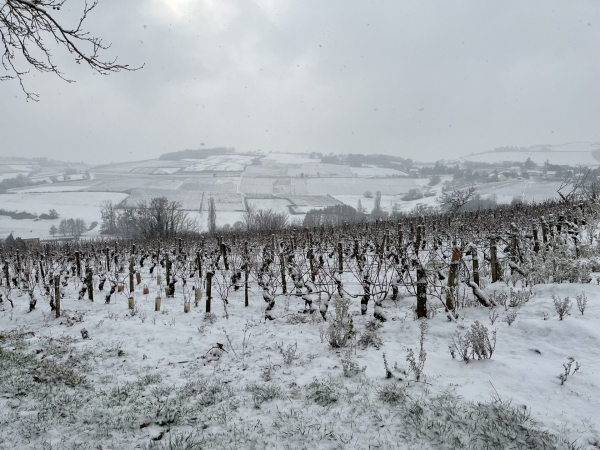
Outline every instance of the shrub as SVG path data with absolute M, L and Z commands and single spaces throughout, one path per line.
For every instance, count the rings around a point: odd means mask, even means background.
M 344 377 L 351 377 L 360 373 L 362 373 L 366 370 L 366 366 L 361 367 L 352 359 L 352 355 L 350 349 L 341 357 L 341 361 L 343 372 Z
M 316 403 L 321 406 L 327 406 L 338 401 L 340 396 L 339 387 L 330 378 L 322 382 L 316 379 L 307 386 L 307 397 Z
M 363 333 L 361 333 L 357 343 L 361 348 L 365 349 L 370 346 L 372 346 L 378 350 L 383 344 L 382 338 L 378 336 L 375 331 L 366 331 Z
M 565 297 L 562 301 L 558 296 L 553 295 L 552 297 L 554 302 L 554 305 L 560 320 L 562 321 L 569 313 L 572 305 L 572 303 L 569 297 Z
M 472 359 L 490 359 L 495 349 L 496 341 L 496 331 L 494 330 L 490 336 L 488 329 L 477 320 L 471 325 L 471 329 L 467 331 L 464 335 L 457 331 L 449 348 L 452 358 L 457 358 L 468 363 Z
M 578 308 L 582 315 L 583 315 L 587 304 L 587 297 L 584 292 L 576 296 L 576 299 Z
M 409 201 L 421 199 L 423 198 L 423 195 L 419 189 L 411 189 L 400 199 L 403 201 Z
M 378 398 L 382 401 L 394 405 L 405 402 L 407 397 L 406 391 L 406 387 L 401 385 L 397 383 L 391 384 L 386 384 L 381 387 L 377 390 Z

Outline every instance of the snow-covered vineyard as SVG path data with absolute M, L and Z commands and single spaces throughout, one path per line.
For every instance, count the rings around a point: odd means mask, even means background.
M 0 449 L 159 449 L 466 448 L 599 448 L 600 390 L 600 318 L 599 293 L 600 251 L 597 234 L 600 212 L 598 204 L 548 202 L 467 213 L 406 218 L 397 222 L 385 221 L 260 233 L 147 240 L 99 240 L 43 243 L 39 248 L 19 252 L 3 248 L 0 314 Z

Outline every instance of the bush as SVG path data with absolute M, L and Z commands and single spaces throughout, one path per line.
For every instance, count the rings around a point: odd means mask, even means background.
M 340 396 L 339 386 L 332 381 L 334 380 L 328 379 L 322 382 L 316 379 L 307 386 L 307 397 L 316 403 L 321 406 L 327 406 L 338 401 Z
M 421 199 L 423 198 L 423 196 L 422 192 L 418 189 L 412 189 L 400 199 L 404 201 L 409 201 Z
M 569 313 L 572 305 L 572 303 L 569 297 L 565 297 L 562 301 L 558 296 L 553 295 L 552 297 L 554 302 L 554 305 L 560 320 L 562 321 Z
M 379 349 L 383 344 L 382 338 L 378 336 L 375 331 L 368 331 L 368 330 L 361 334 L 358 340 L 358 344 L 361 348 L 365 349 L 370 346 L 375 347 L 373 348 Z
M 471 329 L 467 331 L 464 335 L 457 331 L 449 348 L 452 358 L 459 358 L 460 361 L 464 361 L 468 363 L 471 359 L 490 359 L 495 349 L 496 341 L 496 330 L 492 332 L 491 339 L 487 328 L 477 320 L 471 325 Z

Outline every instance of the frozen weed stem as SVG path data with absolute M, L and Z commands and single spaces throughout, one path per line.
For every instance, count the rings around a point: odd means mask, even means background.
M 407 354 L 406 359 L 409 364 L 409 372 L 413 373 L 416 381 L 420 381 L 420 380 L 423 375 L 423 370 L 426 359 L 427 354 L 424 348 L 425 337 L 428 327 L 427 322 L 423 319 L 419 325 L 420 329 L 420 347 L 419 358 L 417 362 L 415 359 L 413 349 L 409 347 Z
M 563 385 L 567 380 L 569 376 L 570 375 L 574 375 L 578 370 L 579 372 L 580 367 L 579 363 L 575 361 L 574 357 L 569 357 L 567 363 L 563 364 L 564 371 L 558 377 L 561 383 L 559 384 Z M 575 369 L 574 367 L 572 371 L 572 364 L 575 363 Z

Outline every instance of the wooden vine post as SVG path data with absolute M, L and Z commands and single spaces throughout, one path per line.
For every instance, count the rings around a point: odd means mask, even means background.
M 170 262 L 169 253 L 167 252 L 165 252 L 165 261 L 166 279 L 166 283 L 168 287 L 170 284 L 171 270 L 171 266 Z
M 61 315 L 60 308 L 60 277 L 61 276 L 57 275 L 54 278 L 54 282 L 55 294 L 54 292 L 55 300 L 55 316 L 56 318 L 60 318 L 60 313 Z
M 78 251 L 75 252 L 76 265 L 76 269 L 77 277 L 81 278 L 81 271 L 80 256 L 80 252 Z
M 93 292 L 93 275 L 92 270 L 89 266 L 87 269 L 86 277 L 88 296 L 89 301 L 94 301 Z
M 45 280 L 45 275 L 43 265 L 42 259 L 39 260 L 39 265 L 40 275 L 42 280 Z M 45 284 L 45 282 L 42 283 Z
M 10 288 L 9 266 L 8 260 L 5 260 L 4 263 L 4 274 L 7 288 Z
M 210 313 L 211 307 L 212 285 L 212 279 L 213 273 L 209 271 L 206 275 L 206 313 Z
M 105 248 L 106 260 L 106 271 L 109 272 L 110 272 L 110 251 L 108 247 Z
M 343 273 L 343 248 L 342 243 L 343 242 L 339 241 L 337 246 L 338 252 L 338 272 L 341 276 Z
M 477 248 L 475 247 L 471 247 L 472 264 L 473 280 L 478 286 L 480 286 L 479 271 L 479 265 Z
M 129 289 L 130 295 L 133 295 L 134 289 L 135 291 L 134 280 L 134 257 L 132 256 L 130 257 L 129 272 Z
M 197 251 L 196 254 L 196 259 L 197 263 L 198 275 L 201 282 L 202 276 L 202 261 L 201 256 L 199 251 Z
M 229 264 L 227 254 L 227 250 L 226 246 L 224 242 L 221 242 L 220 247 L 221 253 L 223 258 L 224 266 L 225 270 L 229 270 Z
M 286 272 L 285 269 L 285 257 L 283 252 L 282 251 L 279 255 L 280 265 L 280 272 L 281 276 L 282 290 L 283 294 L 287 294 Z
M 534 249 L 535 253 L 538 253 L 540 249 L 539 239 L 538 234 L 538 227 L 536 222 L 533 222 L 532 231 L 533 231 L 534 243 Z
M 310 271 L 311 280 L 314 284 L 315 280 L 314 259 L 313 244 L 313 242 L 312 233 L 309 233 L 308 243 L 309 241 L 308 255 Z
M 249 271 L 249 261 L 248 244 L 246 240 L 244 243 L 244 261 L 245 259 L 244 266 L 245 277 L 244 288 L 244 296 L 245 306 L 246 308 L 249 304 L 249 287 L 248 283 Z
M 491 266 L 492 282 L 494 282 L 498 281 L 497 258 L 497 249 L 496 240 L 494 237 L 490 238 L 490 250 Z
M 548 225 L 544 217 L 542 217 L 541 226 L 542 224 L 542 238 L 545 249 L 546 248 L 548 241 Z
M 456 285 L 456 281 L 458 273 L 459 267 L 459 262 L 461 255 L 461 251 L 459 247 L 454 247 L 449 272 L 447 284 L 446 299 L 446 307 L 448 311 L 453 311 L 455 307 L 453 299 L 454 297 L 454 292 Z
M 417 318 L 427 317 L 427 282 L 426 273 L 423 267 L 421 265 L 417 270 L 417 309 L 416 307 Z

